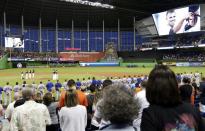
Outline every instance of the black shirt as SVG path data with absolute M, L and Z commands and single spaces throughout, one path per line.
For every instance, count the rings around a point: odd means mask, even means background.
M 150 105 L 150 107 L 144 109 L 143 111 L 141 125 L 141 131 L 169 131 L 173 130 L 182 131 L 205 131 L 205 127 L 204 126 L 200 115 L 199 112 L 188 103 L 184 103 L 174 107 L 165 107 L 154 105 Z

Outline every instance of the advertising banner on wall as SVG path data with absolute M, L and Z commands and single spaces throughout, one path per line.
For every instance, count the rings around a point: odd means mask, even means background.
M 190 66 L 189 65 L 189 62 L 178 62 L 177 61 L 176 66 L 181 67 L 185 66 L 186 67 Z
M 108 63 L 104 62 L 96 62 L 94 63 L 80 63 L 80 66 L 85 67 L 97 67 L 101 66 L 108 67 L 115 66 L 119 66 L 119 63 L 117 62 Z
M 59 56 L 60 56 L 60 61 L 73 61 L 88 62 L 95 62 L 103 58 L 105 55 L 103 52 L 61 52 Z
M 171 66 L 176 66 L 176 62 L 163 62 L 162 64 L 164 65 Z
M 190 62 L 189 65 L 191 67 L 199 67 L 203 66 L 203 62 Z
M 181 67 L 200 67 L 205 66 L 205 62 L 178 62 L 177 61 L 176 66 Z

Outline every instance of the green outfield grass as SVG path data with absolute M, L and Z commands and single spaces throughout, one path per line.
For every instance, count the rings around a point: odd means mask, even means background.
M 66 68 L 56 68 L 58 71 L 59 76 L 59 80 L 62 82 L 66 79 L 71 79 L 71 78 L 76 80 L 78 78 L 82 79 L 84 77 L 86 78 L 95 76 L 97 78 L 104 79 L 107 77 L 123 77 L 124 75 L 128 76 L 129 75 L 133 76 L 136 75 L 146 74 L 148 75 L 152 68 L 153 67 L 145 67 L 147 68 L 139 67 L 134 68 L 120 67 L 68 67 Z M 22 83 L 22 79 L 21 81 L 20 76 L 22 71 L 24 72 L 28 70 L 32 70 L 34 68 L 26 68 L 22 69 L 12 69 L 0 70 L 0 86 L 5 86 L 6 82 L 10 82 L 11 85 L 13 85 L 18 81 L 21 85 Z M 52 74 L 53 68 L 35 68 L 35 79 L 31 80 L 27 80 L 27 83 L 32 83 L 33 80 L 37 83 L 41 82 L 39 81 L 47 82 L 48 79 L 52 80 Z M 189 72 L 197 72 L 195 71 L 201 72 L 205 75 L 205 67 L 171 67 L 176 73 Z

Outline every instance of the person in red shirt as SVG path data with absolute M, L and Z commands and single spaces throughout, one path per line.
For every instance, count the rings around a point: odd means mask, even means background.
M 87 107 L 88 106 L 87 97 L 86 96 L 82 91 L 78 90 L 77 91 L 75 85 L 75 81 L 72 79 L 70 79 L 67 84 L 69 90 L 70 89 L 74 89 L 75 91 L 76 89 L 78 100 L 80 105 L 86 106 Z M 65 97 L 66 91 L 67 90 L 63 91 L 62 90 L 59 102 L 59 108 L 61 108 L 66 105 L 64 104 L 65 100 Z

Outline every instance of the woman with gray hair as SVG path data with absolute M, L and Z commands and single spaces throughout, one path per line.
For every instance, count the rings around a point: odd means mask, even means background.
M 135 99 L 134 98 L 134 93 L 131 89 L 126 87 L 125 85 L 119 84 L 115 84 L 107 87 L 103 93 L 103 99 L 101 107 L 100 105 L 100 110 L 104 119 L 107 120 L 108 120 L 112 123 L 111 124 L 101 129 L 106 131 L 108 130 L 117 131 L 121 130 L 122 131 L 134 131 L 134 127 L 132 126 L 132 122 L 138 115 L 139 105 L 137 100 Z

